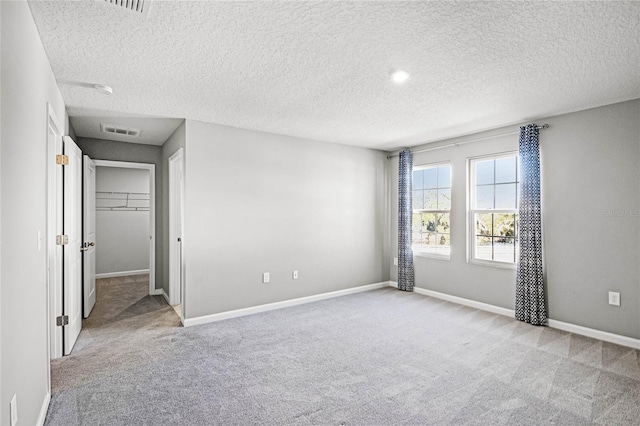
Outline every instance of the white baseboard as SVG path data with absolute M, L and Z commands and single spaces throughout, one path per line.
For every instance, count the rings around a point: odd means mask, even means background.
M 162 289 L 156 289 L 160 291 L 160 293 L 164 298 L 166 300 L 167 304 L 171 305 L 169 297 L 164 290 L 164 288 Z
M 47 392 L 43 401 L 39 415 L 36 424 L 38 426 L 42 426 L 44 425 L 51 397 L 51 393 Z
M 612 343 L 637 349 L 640 349 L 640 340 L 633 338 L 599 330 L 589 328 L 573 324 L 551 319 L 548 320 L 549 327 L 593 338 Z
M 96 274 L 96 279 L 107 278 L 118 277 L 127 276 L 138 275 L 147 274 L 149 273 L 149 269 L 145 269 L 141 270 L 136 270 L 126 271 L 114 272 L 108 273 Z
M 551 319 L 548 319 L 548 327 L 577 334 L 636 349 L 640 349 L 640 339 L 633 338 L 599 330 Z M 414 287 L 414 292 L 420 294 L 451 302 L 489 312 L 514 318 L 515 314 L 513 310 L 446 294 L 424 289 L 418 287 Z M 397 282 L 390 281 L 389 286 L 397 288 Z
M 163 289 L 155 289 L 151 292 L 149 293 L 152 295 L 162 295 L 164 291 Z
M 183 319 L 183 325 L 186 327 L 209 323 L 253 314 L 267 311 L 289 307 L 342 296 L 386 287 L 390 284 L 388 281 L 378 283 L 320 294 L 277 302 L 240 309 L 203 316 L 192 318 Z

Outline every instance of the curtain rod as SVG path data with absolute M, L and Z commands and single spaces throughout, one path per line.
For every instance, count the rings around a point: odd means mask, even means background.
M 519 134 L 520 130 L 499 134 L 468 140 L 435 147 L 420 149 L 421 150 L 412 151 L 410 150 L 413 154 L 436 150 L 450 147 L 455 146 L 455 147 L 467 144 L 500 137 L 512 135 Z M 543 130 L 549 128 L 549 124 L 545 124 L 541 126 L 537 126 L 538 130 Z M 387 155 L 387 159 L 388 159 L 400 156 L 398 154 Z

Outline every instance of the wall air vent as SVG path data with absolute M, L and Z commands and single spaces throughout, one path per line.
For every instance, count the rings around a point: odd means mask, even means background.
M 140 129 L 131 128 L 115 125 L 101 123 L 100 128 L 101 128 L 101 132 L 105 133 L 109 133 L 124 136 L 139 137 L 141 133 Z
M 148 10 L 151 2 L 151 0 L 104 0 L 104 2 L 109 3 L 131 11 L 139 13 L 146 16 L 148 14 Z

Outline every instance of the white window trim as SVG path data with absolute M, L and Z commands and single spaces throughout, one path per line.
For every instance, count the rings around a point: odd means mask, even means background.
M 450 254 L 448 255 L 436 253 L 431 253 L 420 251 L 413 251 L 413 243 L 412 245 L 412 249 L 414 257 L 418 257 L 429 258 L 448 261 L 451 260 L 451 253 L 452 249 L 451 244 L 451 232 L 449 232 L 450 242 Z M 422 170 L 430 168 L 436 168 L 444 165 L 448 165 L 450 170 L 450 188 L 452 192 L 453 186 L 452 187 L 453 179 L 453 169 L 451 165 L 451 161 L 440 161 L 442 162 L 424 164 L 420 165 L 414 165 L 412 172 L 418 170 Z M 453 200 L 451 200 L 451 208 L 448 210 L 429 210 L 421 209 L 430 213 L 448 213 L 449 215 L 450 227 L 451 225 L 451 215 L 453 204 Z M 413 207 L 412 209 L 412 215 L 413 213 Z
M 466 158 L 467 188 L 466 187 L 467 196 L 467 221 L 466 225 L 467 239 L 467 263 L 503 269 L 516 269 L 516 262 L 505 262 L 497 260 L 475 259 L 475 227 L 474 214 L 478 211 L 471 208 L 476 204 L 473 198 L 475 185 L 475 177 L 471 169 L 472 163 L 484 159 L 497 159 L 510 157 L 514 156 L 518 157 L 519 151 L 509 151 Z M 484 210 L 488 213 L 518 213 L 518 209 L 512 210 L 494 209 L 496 210 Z M 519 238 L 516 236 L 516 254 L 518 253 L 519 247 Z

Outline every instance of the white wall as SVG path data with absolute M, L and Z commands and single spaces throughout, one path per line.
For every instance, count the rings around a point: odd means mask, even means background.
M 1 314 L 1 364 L 0 404 L 3 408 L 0 424 L 10 424 L 8 407 L 11 397 L 16 393 L 19 409 L 19 425 L 32 425 L 36 423 L 48 391 L 47 304 L 45 241 L 38 251 L 37 234 L 46 235 L 46 150 L 47 102 L 51 103 L 57 118 L 66 124 L 65 107 L 26 1 L 1 1 L 1 11 L 1 85 L 2 141 L 0 158 L 2 206 L 0 231 L 2 258 L 1 283 L 2 287 Z
M 148 270 L 150 245 L 149 238 L 149 210 L 143 211 L 103 210 L 97 207 L 96 216 L 96 274 L 105 274 L 124 273 L 131 271 Z M 96 186 L 97 198 L 103 196 L 97 192 L 126 192 L 149 193 L 149 171 L 147 170 L 98 166 L 96 170 Z M 96 207 L 119 204 L 123 201 L 97 200 Z M 130 205 L 141 206 L 149 206 L 149 202 L 133 201 Z
M 232 128 L 186 120 L 185 227 L 184 247 L 186 276 L 185 315 L 189 318 L 369 284 L 388 280 L 389 264 L 384 245 L 387 222 L 385 200 L 386 158 L 382 152 Z M 271 283 L 262 284 L 262 272 L 271 272 Z M 299 270 L 299 279 L 295 281 L 291 278 L 293 269 Z
M 595 329 L 635 338 L 640 338 L 640 192 L 640 99 L 580 112 L 535 120 L 536 124 L 550 123 L 551 128 L 540 132 L 546 284 L 550 318 Z M 414 155 L 414 166 L 450 160 L 452 167 L 452 205 L 451 228 L 452 251 L 451 260 L 445 261 L 415 256 L 416 286 L 498 306 L 513 309 L 515 296 L 515 270 L 495 268 L 466 263 L 466 158 L 518 149 L 518 136 L 514 135 Z M 390 160 L 391 222 L 391 253 L 397 253 L 397 158 Z M 507 128 L 442 142 L 444 144 L 517 130 L 517 125 Z M 621 292 L 622 305 L 618 307 L 608 305 L 608 290 Z M 620 216 L 606 216 L 609 210 L 633 212 Z M 397 267 L 391 266 L 392 279 L 397 279 Z

